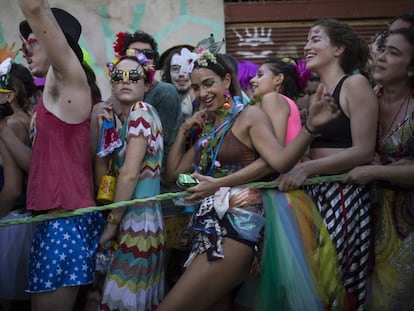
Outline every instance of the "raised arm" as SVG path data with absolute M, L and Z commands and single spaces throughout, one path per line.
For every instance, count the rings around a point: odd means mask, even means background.
M 321 84 L 318 89 L 315 97 L 309 108 L 309 117 L 306 125 L 294 140 L 284 148 L 280 145 L 273 132 L 269 119 L 263 117 L 264 112 L 258 109 L 248 117 L 250 124 L 248 131 L 251 140 L 255 148 L 266 162 L 277 172 L 283 173 L 292 168 L 305 153 L 310 143 L 313 139 L 312 133 L 316 132 L 319 128 L 340 115 L 331 97 L 327 94 Z
M 173 145 L 168 155 L 166 162 L 165 176 L 168 181 L 175 181 L 178 175 L 178 174 L 192 172 L 193 170 L 192 165 L 194 161 L 194 147 L 192 147 L 186 151 L 184 149 L 187 137 L 190 133 L 191 129 L 196 128 L 204 128 L 205 111 L 198 111 L 181 125 Z
M 80 61 L 66 39 L 67 36 L 75 49 L 80 49 L 76 42 L 77 38 L 73 38 L 69 35 L 65 35 L 59 25 L 49 5 L 48 1 L 44 0 L 19 0 L 19 5 L 29 24 L 31 29 L 39 43 L 42 46 L 51 65 L 47 76 L 44 94 L 44 101 L 49 110 L 65 121 L 72 123 L 82 122 L 89 117 L 91 109 L 91 96 L 87 78 Z M 51 108 L 52 103 L 58 102 L 61 110 Z M 78 25 L 75 18 L 74 26 Z

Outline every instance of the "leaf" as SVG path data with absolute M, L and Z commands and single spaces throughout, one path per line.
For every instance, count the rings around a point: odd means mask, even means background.
M 19 50 L 13 51 L 15 45 L 14 41 L 11 46 L 8 49 L 7 44 L 3 44 L 0 48 L 0 63 L 4 61 L 6 59 L 10 57 L 12 60 L 18 54 Z

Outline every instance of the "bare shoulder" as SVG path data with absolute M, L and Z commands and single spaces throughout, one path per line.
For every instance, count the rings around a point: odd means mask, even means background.
M 7 121 L 7 125 L 16 136 L 17 137 L 22 141 L 28 143 L 27 139 L 28 137 L 29 120 L 23 120 L 16 118 L 9 118 Z
M 256 106 L 252 106 L 248 105 L 250 106 L 246 106 L 240 114 L 239 119 L 246 120 L 250 122 L 254 122 L 253 121 L 263 117 L 264 116 L 266 116 L 265 112 L 260 108 Z
M 263 109 L 268 112 L 274 113 L 278 112 L 283 113 L 281 112 L 289 113 L 290 109 L 289 104 L 285 98 L 280 94 L 276 92 L 272 92 L 264 95 L 261 101 L 262 105 L 262 109 Z
M 357 109 L 355 110 L 366 109 L 374 109 L 377 105 L 377 100 L 374 92 L 368 80 L 364 75 L 360 74 L 354 74 L 345 80 L 341 94 L 341 98 L 344 98 L 350 110 Z
M 345 90 L 349 90 L 353 92 L 355 92 L 355 90 L 368 90 L 374 94 L 374 93 L 367 77 L 361 74 L 351 74 L 344 82 L 343 87 Z

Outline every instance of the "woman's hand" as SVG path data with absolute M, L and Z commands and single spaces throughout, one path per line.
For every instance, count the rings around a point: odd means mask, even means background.
M 206 197 L 211 195 L 215 193 L 219 188 L 217 184 L 217 179 L 209 176 L 205 176 L 197 173 L 192 173 L 192 177 L 196 178 L 199 182 L 196 186 L 191 187 L 187 189 L 187 191 L 192 193 L 190 196 L 186 197 L 186 200 L 191 201 L 199 201 Z
M 96 116 L 98 121 L 97 123 L 98 129 L 98 133 L 100 133 L 102 128 L 103 120 L 104 119 L 110 121 L 114 119 L 113 108 L 113 107 L 112 103 L 108 103 L 103 107 L 102 107 L 101 111 L 98 112 Z
M 309 106 L 307 123 L 307 127 L 313 132 L 318 132 L 321 127 L 327 123 L 328 123 L 336 118 L 340 115 L 340 111 L 337 105 L 331 95 L 327 93 L 323 85 L 319 84 L 315 95 Z
M 288 191 L 296 189 L 303 185 L 303 184 L 307 178 L 308 178 L 309 174 L 306 170 L 306 169 L 305 165 L 301 164 L 299 164 L 293 168 L 288 172 L 280 176 L 278 180 L 279 180 L 279 190 L 284 191 Z
M 185 136 L 189 134 L 191 130 L 197 128 L 204 129 L 208 115 L 206 111 L 207 110 L 200 110 L 195 113 L 182 124 L 180 128 L 184 132 Z
M 363 165 L 365 166 L 360 166 L 356 167 L 348 172 L 344 177 L 342 181 L 344 183 L 352 184 L 365 185 L 375 180 L 376 180 L 376 172 L 378 171 L 379 167 L 376 165 Z
M 99 243 L 101 247 L 105 249 L 109 247 L 106 246 L 109 244 L 108 242 L 115 240 L 117 235 L 118 228 L 118 224 L 113 224 L 107 223 L 101 235 Z

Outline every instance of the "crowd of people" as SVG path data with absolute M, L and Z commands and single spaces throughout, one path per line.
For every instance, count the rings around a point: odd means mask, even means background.
M 410 310 L 414 304 L 414 66 L 414 12 L 394 17 L 382 32 L 365 41 L 347 23 L 334 19 L 317 19 L 308 31 L 303 59 L 271 57 L 258 65 L 220 52 L 224 42 L 210 36 L 193 44 L 176 44 L 159 56 L 156 39 L 144 31 L 119 32 L 114 39 L 114 58 L 106 64 L 112 97 L 104 99 L 78 42 L 83 28 L 75 16 L 64 10 L 50 7 L 48 0 L 18 0 L 25 19 L 18 24 L 23 46 L 16 51 L 13 44 L 0 47 L 0 221 L 67 212 L 107 203 L 121 203 L 143 198 L 143 203 L 129 204 L 103 211 L 96 210 L 30 223 L 0 227 L 0 310 L 69 310 Z M 186 196 L 176 200 L 148 200 L 158 194 L 186 190 Z M 256 188 L 250 182 L 273 182 L 273 188 Z M 21 49 L 28 66 L 16 63 L 14 59 Z M 113 192 L 113 197 L 102 202 L 98 199 L 102 191 Z M 160 81 L 156 80 L 156 70 L 161 70 Z M 313 177 L 322 177 L 318 182 L 308 182 Z

